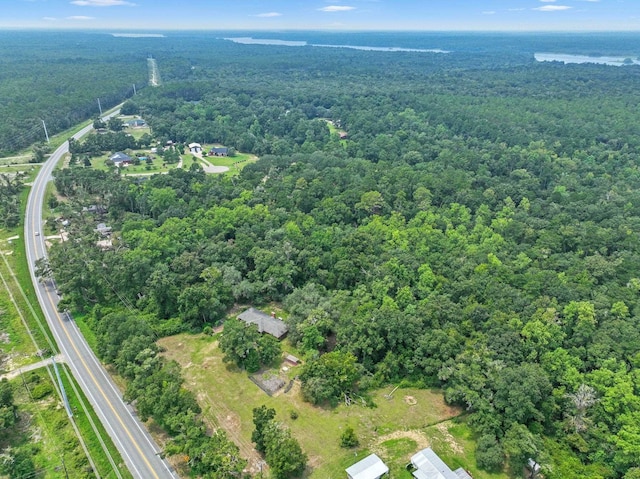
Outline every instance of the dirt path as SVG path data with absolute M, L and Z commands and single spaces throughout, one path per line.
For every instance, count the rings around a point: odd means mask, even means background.
M 52 358 L 48 358 L 39 362 L 24 366 L 11 371 L 0 376 L 0 380 L 4 379 L 11 380 L 19 376 L 24 373 L 34 370 L 42 368 L 52 364 Z M 55 356 L 55 360 L 58 364 L 64 362 L 64 358 L 61 354 L 57 356 Z
M 206 423 L 209 427 L 214 429 L 220 426 L 227 434 L 227 435 L 239 448 L 241 456 L 248 460 L 248 467 L 249 472 L 254 473 L 260 472 L 260 468 L 263 461 L 261 457 L 254 447 L 252 443 L 244 439 L 240 433 L 240 417 L 221 403 L 213 400 L 208 392 L 200 390 L 197 395 L 198 403 L 208 408 L 212 411 L 216 418 L 217 425 Z M 206 422 L 206 416 L 202 416 L 204 417 Z

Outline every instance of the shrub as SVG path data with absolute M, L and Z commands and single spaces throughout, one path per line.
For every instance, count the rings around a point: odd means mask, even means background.
M 351 448 L 355 447 L 359 445 L 359 441 L 357 437 L 353 428 L 351 427 L 347 427 L 341 436 L 340 441 L 340 447 L 347 448 Z

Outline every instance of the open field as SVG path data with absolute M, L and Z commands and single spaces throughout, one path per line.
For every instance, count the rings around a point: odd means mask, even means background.
M 35 177 L 40 168 L 41 164 L 11 164 L 7 165 L 0 165 L 0 175 L 7 175 L 12 177 L 18 173 L 26 173 L 27 175 L 23 181 L 28 182 L 32 181 Z
M 324 119 L 324 121 L 326 121 L 328 127 L 331 134 L 342 135 L 347 135 L 346 131 L 337 127 L 333 121 L 328 119 Z M 347 145 L 346 139 L 341 139 L 340 142 L 342 146 L 346 146 L 346 143 Z
M 165 349 L 165 356 L 182 364 L 186 386 L 195 393 L 202 408 L 205 420 L 213 427 L 221 426 L 241 449 L 243 455 L 248 458 L 254 472 L 259 471 L 261 459 L 251 444 L 252 420 L 252 409 L 264 404 L 275 409 L 277 413 L 276 419 L 289 426 L 309 458 L 310 471 L 304 476 L 310 479 L 344 478 L 344 469 L 371 452 L 376 452 L 387 462 L 395 479 L 410 479 L 411 475 L 403 469 L 412 454 L 430 445 L 454 468 L 462 466 L 471 471 L 476 479 L 503 479 L 508 476 L 477 471 L 474 458 L 474 444 L 465 425 L 453 420 L 461 412 L 444 403 L 442 395 L 435 391 L 412 389 L 397 389 L 389 400 L 385 396 L 392 391 L 392 387 L 372 393 L 376 407 L 371 408 L 358 404 L 350 406 L 340 405 L 334 409 L 314 406 L 302 400 L 297 382 L 287 394 L 282 389 L 272 397 L 268 396 L 249 379 L 246 373 L 224 363 L 215 336 L 181 334 L 160 340 L 159 345 Z M 348 450 L 339 447 L 340 437 L 345 428 L 351 426 L 360 440 L 360 448 Z M 299 365 L 279 374 L 293 378 L 299 371 Z M 299 415 L 297 419 L 290 418 L 293 410 Z
M 133 164 L 121 167 L 120 170 L 122 175 L 130 175 L 153 174 L 165 173 L 178 167 L 178 163 L 170 164 L 165 164 L 162 158 L 154 154 L 152 162 L 149 166 L 144 160 L 138 165 L 133 165 Z M 91 159 L 92 168 L 99 170 L 108 171 L 114 167 L 106 165 L 106 162 L 111 155 L 110 154 L 106 154 Z M 152 154 L 147 150 L 136 150 L 129 154 L 133 157 L 135 154 L 148 155 Z
M 226 157 L 222 156 L 205 156 L 203 157 L 205 161 L 215 166 L 227 167 L 229 169 L 223 174 L 230 175 L 238 175 L 242 169 L 249 164 L 254 163 L 258 161 L 258 157 L 254 155 L 245 153 L 238 153 L 231 157 L 229 156 Z M 203 147 L 204 151 L 208 151 L 212 146 L 220 146 L 218 145 L 205 145 Z M 202 159 L 200 161 L 202 165 L 207 166 Z

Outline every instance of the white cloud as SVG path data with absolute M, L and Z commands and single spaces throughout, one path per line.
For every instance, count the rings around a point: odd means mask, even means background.
M 548 12 L 555 11 L 562 11 L 567 10 L 572 8 L 571 6 L 555 5 L 545 5 L 545 6 L 533 8 L 533 10 Z
M 355 9 L 356 8 L 351 6 L 337 5 L 332 5 L 330 6 L 329 6 L 318 9 L 319 11 L 328 12 L 335 12 L 350 11 Z
M 48 16 L 44 17 L 43 16 L 42 20 L 47 21 L 52 21 L 50 22 L 57 21 L 57 18 L 53 17 L 46 17 Z
M 557 1 L 555 0 L 540 0 L 541 2 L 546 3 L 553 3 Z
M 274 12 L 270 12 L 266 13 L 263 13 L 255 15 L 256 17 L 269 18 L 282 16 L 282 13 Z
M 81 21 L 94 20 L 95 18 L 96 17 L 85 16 L 70 16 L 66 18 L 69 20 Z
M 69 3 L 79 6 L 103 7 L 120 6 L 124 5 L 125 6 L 133 6 L 136 4 L 123 0 L 74 0 Z

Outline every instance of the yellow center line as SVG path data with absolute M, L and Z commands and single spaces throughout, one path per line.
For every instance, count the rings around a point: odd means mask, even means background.
M 55 312 L 55 316 L 61 325 L 68 340 L 89 375 L 102 396 L 122 427 L 151 473 L 156 479 L 159 479 L 159 477 L 136 441 L 122 419 L 120 415 L 115 409 L 112 403 L 107 396 L 105 392 L 88 366 L 75 343 L 64 324 L 62 319 L 58 311 L 55 303 L 49 291 L 45 288 L 45 292 Z M 34 238 L 30 238 L 34 246 L 34 250 L 37 258 L 37 242 Z M 32 207 L 33 209 L 36 203 L 34 200 Z M 135 462 L 133 465 L 135 469 Z

